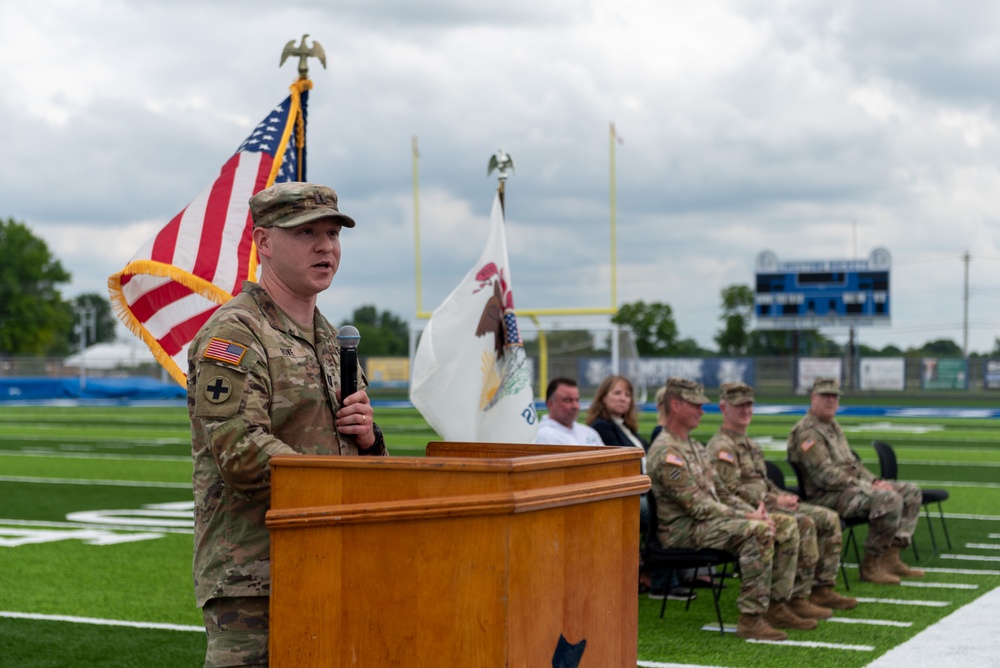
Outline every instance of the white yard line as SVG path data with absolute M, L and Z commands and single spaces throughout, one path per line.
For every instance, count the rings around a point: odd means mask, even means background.
M 9 456 L 16 457 L 72 458 L 77 459 L 105 459 L 129 461 L 155 461 L 188 462 L 192 461 L 190 456 L 146 455 L 128 455 L 97 453 L 88 453 L 90 454 L 46 451 L 6 451 L 0 450 L 0 458 Z
M 975 561 L 1000 562 L 1000 556 L 973 555 L 951 554 L 944 554 L 940 555 L 941 559 Z
M 781 641 L 761 640 L 747 639 L 746 641 L 750 643 L 761 644 L 784 647 L 800 647 L 829 649 L 870 652 L 875 650 L 874 646 L 864 645 L 854 645 L 835 643 L 808 641 L 797 641 L 789 640 Z
M 1000 544 L 986 543 L 966 543 L 965 547 L 971 549 L 979 549 L 1000 550 Z
M 858 602 L 877 603 L 891 605 L 909 606 L 930 607 L 946 607 L 953 603 L 946 601 L 912 600 L 904 599 L 875 598 L 857 597 Z
M 867 619 L 860 618 L 838 617 L 835 616 L 824 621 L 828 622 L 882 626 L 886 626 L 906 628 L 912 626 L 912 622 L 904 622 L 889 620 Z
M 115 531 L 139 531 L 144 532 L 153 530 L 160 533 L 193 534 L 193 528 L 189 528 L 153 525 L 122 525 L 96 524 L 68 522 L 10 519 L 0 518 L 0 527 L 33 527 L 79 529 L 89 529 Z
M 951 589 L 960 590 L 974 590 L 979 588 L 979 585 L 973 584 L 949 583 L 914 581 L 903 581 L 899 584 L 904 587 L 925 588 Z
M 0 611 L 0 618 L 22 619 L 44 621 L 52 621 L 107 626 L 127 627 L 145 629 L 182 631 L 187 632 L 205 632 L 205 628 L 201 626 L 191 626 L 163 623 L 141 622 L 60 615 L 51 615 L 5 611 Z
M 84 479 L 50 478 L 23 476 L 0 476 L 0 482 L 13 482 L 47 484 L 84 485 L 166 488 L 185 489 L 191 489 L 191 482 L 164 482 L 142 481 L 114 480 Z
M 693 664 L 668 663 L 647 661 L 638 661 L 636 665 L 640 668 L 722 668 L 722 667 L 711 665 Z

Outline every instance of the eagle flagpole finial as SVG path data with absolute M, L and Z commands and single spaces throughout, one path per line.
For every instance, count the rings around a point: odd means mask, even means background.
M 308 79 L 308 58 L 313 57 L 317 58 L 325 69 L 326 67 L 326 57 L 322 46 L 314 40 L 311 47 L 306 47 L 306 40 L 310 35 L 304 34 L 299 45 L 295 47 L 295 40 L 290 40 L 283 49 L 279 66 L 283 66 L 288 57 L 299 56 L 298 70 L 300 79 Z
M 507 170 L 514 171 L 514 163 L 512 157 L 502 149 L 498 149 L 498 151 L 490 157 L 488 168 L 488 177 L 494 170 L 498 170 L 498 180 L 505 181 L 508 177 Z

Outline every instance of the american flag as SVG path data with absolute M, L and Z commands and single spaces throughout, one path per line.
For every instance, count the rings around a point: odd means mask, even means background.
M 292 85 L 290 95 L 264 118 L 223 166 L 217 179 L 211 184 L 137 252 L 123 270 L 110 276 L 108 282 L 112 304 L 126 326 L 147 343 L 158 361 L 179 384 L 186 384 L 188 345 L 196 333 L 218 307 L 240 292 L 243 280 L 256 278 L 256 260 L 252 251 L 252 221 L 247 200 L 257 192 L 277 182 L 305 180 L 305 120 L 310 80 L 301 80 Z
M 227 362 L 234 365 L 239 364 L 247 349 L 246 347 L 236 343 L 222 339 L 213 337 L 205 350 L 204 357 L 216 359 Z

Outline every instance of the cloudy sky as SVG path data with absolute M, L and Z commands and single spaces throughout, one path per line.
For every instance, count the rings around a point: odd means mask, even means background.
M 963 344 L 964 253 L 969 252 L 969 351 L 988 351 L 1000 330 L 1000 4 L 986 2 L 914 0 L 906 3 L 770 0 L 510 0 L 494 3 L 466 0 L 193 1 L 0 0 L 0 146 L 0 215 L 27 223 L 74 276 L 64 295 L 106 291 L 107 276 L 123 268 L 138 248 L 203 189 L 265 113 L 286 96 L 297 63 L 278 65 L 283 44 L 308 32 L 327 52 L 327 69 L 310 64 L 309 179 L 334 186 L 359 227 L 345 232 L 341 272 L 319 306 L 336 323 L 365 303 L 412 321 L 416 311 L 411 137 L 418 136 L 423 307 L 432 311 L 480 256 L 496 179 L 486 177 L 489 156 L 500 147 L 512 154 L 517 168 L 507 187 L 507 228 L 516 306 L 522 309 L 610 306 L 609 122 L 614 121 L 625 143 L 616 146 L 618 302 L 659 301 L 672 305 L 681 334 L 711 348 L 719 325 L 721 288 L 736 283 L 752 284 L 756 254 L 769 249 L 782 260 L 849 259 L 883 246 L 892 254 L 892 327 L 859 329 L 858 340 L 874 347 L 915 345 L 942 337 Z M 846 329 L 825 332 L 844 342 Z

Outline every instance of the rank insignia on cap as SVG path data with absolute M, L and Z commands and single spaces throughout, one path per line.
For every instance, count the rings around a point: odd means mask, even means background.
M 815 443 L 814 439 L 808 439 L 802 443 L 801 448 L 802 452 L 807 452 Z
M 665 458 L 666 464 L 673 466 L 680 467 L 684 467 L 685 464 L 683 459 L 676 455 L 668 453 Z
M 238 365 L 247 350 L 245 346 L 228 340 L 217 338 L 212 338 L 204 353 L 204 358 L 213 359 L 234 365 Z
M 718 460 L 726 462 L 730 464 L 733 464 L 735 460 L 733 453 L 726 451 L 719 451 L 718 456 Z

